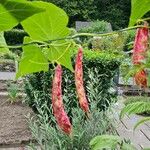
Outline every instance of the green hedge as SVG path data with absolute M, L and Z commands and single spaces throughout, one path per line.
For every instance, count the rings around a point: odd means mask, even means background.
M 7 31 L 5 32 L 4 35 L 6 42 L 8 45 L 16 45 L 24 43 L 23 42 L 24 37 L 29 35 L 23 30 L 19 29 L 11 29 L 13 30 Z M 20 54 L 22 50 L 21 48 L 19 49 L 10 49 L 11 51 L 17 53 L 15 54 Z
M 115 57 L 117 56 L 109 53 L 105 53 L 95 52 L 88 50 L 84 50 L 84 82 L 87 95 L 89 101 L 95 101 L 100 111 L 106 109 L 113 101 L 115 97 L 116 99 L 116 94 L 113 89 L 113 84 L 114 84 L 112 80 L 119 67 L 120 63 L 120 57 Z M 43 111 L 50 111 L 51 114 L 51 109 L 49 109 L 51 106 L 51 87 L 53 73 L 53 69 L 50 69 L 50 71 L 45 73 L 43 72 L 33 74 L 26 77 L 25 82 L 25 89 L 27 96 L 26 103 L 27 103 L 36 111 L 38 111 L 38 107 L 39 108 L 43 107 Z M 71 108 L 74 107 L 78 107 L 78 100 L 76 94 L 74 79 L 74 74 L 67 69 L 63 67 L 63 82 L 62 86 L 63 92 L 63 99 L 69 115 L 71 115 Z M 72 60 L 72 61 L 74 65 L 74 56 Z M 49 67 L 52 68 L 52 66 Z

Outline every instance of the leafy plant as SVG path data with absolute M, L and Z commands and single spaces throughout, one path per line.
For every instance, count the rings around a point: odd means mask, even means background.
M 123 118 L 125 114 L 130 114 L 128 115 L 139 113 L 143 113 L 148 111 L 149 113 L 150 111 L 150 101 L 146 102 L 134 102 L 125 106 L 121 111 L 120 116 L 120 118 Z M 141 120 L 135 124 L 134 128 L 135 130 L 138 126 L 147 121 L 150 121 L 150 117 L 146 117 L 148 118 L 145 118 Z
M 137 20 L 142 18 L 144 15 L 145 14 L 149 11 L 150 11 L 150 1 L 148 0 L 139 0 L 141 1 L 137 0 L 132 0 L 132 4 L 131 13 L 129 25 L 130 26 L 134 25 L 137 21 Z
M 73 115 L 71 118 L 73 126 L 73 134 L 69 137 L 61 132 L 58 126 L 52 126 L 51 121 L 55 118 L 48 119 L 48 114 L 44 113 L 43 112 L 40 108 L 39 112 L 40 112 L 37 116 L 36 120 L 33 119 L 35 118 L 29 119 L 29 126 L 31 130 L 33 138 L 36 140 L 42 150 L 90 150 L 90 148 L 89 143 L 91 139 L 97 135 L 100 135 L 108 133 L 113 133 L 113 131 L 112 120 L 109 120 L 106 114 L 107 113 L 97 111 L 97 109 L 93 107 L 92 116 L 90 119 L 86 119 L 85 116 L 80 109 L 77 108 L 73 108 Z M 35 146 L 32 142 L 31 146 L 35 148 Z M 96 103 L 91 105 L 96 106 Z
M 130 114 L 141 113 L 148 111 L 150 111 L 150 102 L 134 102 L 136 103 L 132 103 L 125 106 L 122 110 L 120 115 L 121 119 L 126 113 L 130 115 Z
M 89 26 L 88 27 L 84 27 L 79 30 L 79 32 L 84 33 L 104 33 L 111 32 L 112 31 L 111 26 L 111 24 L 105 21 L 101 21 L 97 20 L 98 21 L 91 22 Z
M 121 137 L 113 135 L 104 135 L 106 134 L 103 135 L 94 137 L 90 142 L 90 146 L 92 150 L 97 150 L 112 149 L 127 150 L 135 150 L 135 148 L 132 144 L 128 143 L 127 142 L 122 140 Z
M 0 27 L 0 32 L 11 29 L 12 28 L 22 21 L 31 16 L 37 13 L 39 13 L 45 10 L 37 6 L 36 8 L 32 3 L 22 0 L 18 1 L 19 0 L 1 0 L 0 3 L 0 9 L 1 11 L 0 16 L 1 20 Z
M 9 99 L 8 100 L 12 103 L 16 102 L 18 97 L 18 92 L 19 88 L 17 84 L 13 83 L 8 83 L 8 87 L 7 90 L 9 97 Z
M 117 97 L 115 90 L 111 90 L 109 89 L 113 89 L 113 83 L 112 78 L 113 78 L 115 74 L 115 70 L 117 70 L 120 64 L 120 57 L 119 55 L 117 59 L 116 56 L 108 53 L 101 53 L 97 52 L 97 53 L 87 50 L 84 50 L 84 58 L 83 62 L 84 66 L 83 68 L 84 72 L 84 85 L 88 99 L 89 103 L 93 100 L 93 101 L 97 102 L 99 110 L 106 110 L 115 100 L 116 102 L 116 95 Z M 42 72 L 34 74 L 31 75 L 26 77 L 25 82 L 25 89 L 27 96 L 26 103 L 30 106 L 36 111 L 37 111 L 36 107 L 40 107 L 44 108 L 43 103 L 47 103 L 50 108 L 51 102 L 51 92 L 53 71 L 53 67 L 51 64 L 49 72 Z M 67 69 L 63 68 L 63 81 L 62 88 L 64 97 L 63 97 L 65 105 L 70 116 L 72 114 L 71 112 L 72 108 L 76 108 L 78 106 L 77 101 L 77 97 L 75 92 L 76 90 L 75 89 L 74 74 L 72 73 Z M 72 61 L 74 64 L 74 57 L 73 55 Z M 97 67 L 95 69 L 95 66 L 99 66 Z

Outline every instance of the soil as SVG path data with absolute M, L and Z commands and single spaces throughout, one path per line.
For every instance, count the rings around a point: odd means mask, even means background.
M 33 113 L 31 109 L 23 104 L 21 103 L 23 102 L 17 102 L 13 104 L 10 104 L 10 102 L 7 102 L 6 99 L 0 98 L 0 146 L 6 145 L 25 144 L 32 140 L 31 134 L 28 127 L 27 119 L 25 116 L 29 114 L 32 114 L 33 116 Z
M 15 63 L 5 62 L 1 63 L 0 64 L 0 71 L 5 72 L 15 72 L 16 68 L 15 70 Z

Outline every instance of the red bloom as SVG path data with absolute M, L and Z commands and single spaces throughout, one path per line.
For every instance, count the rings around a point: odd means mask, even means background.
M 80 108 L 81 106 L 82 110 L 88 114 L 89 112 L 89 107 L 85 92 L 83 82 L 83 69 L 82 62 L 83 56 L 83 52 L 82 48 L 79 48 L 78 51 L 78 53 L 76 57 L 75 68 L 75 81 L 76 89 L 79 100 Z
M 134 45 L 133 52 L 132 60 L 134 65 L 141 64 L 142 64 L 145 59 L 146 51 L 148 47 L 148 46 L 149 30 L 148 30 L 147 26 L 148 28 L 148 23 L 145 22 L 145 27 L 141 28 L 138 28 L 136 34 Z M 134 77 L 136 84 L 140 86 L 141 87 L 147 87 L 147 75 L 144 69 L 136 73 Z
M 52 102 L 53 112 L 58 125 L 65 133 L 70 134 L 71 134 L 72 130 L 72 127 L 69 119 L 64 109 L 62 97 L 62 91 L 61 87 L 62 79 L 62 69 L 61 65 L 57 65 L 57 67 L 55 69 L 55 73 L 53 81 L 52 94 Z

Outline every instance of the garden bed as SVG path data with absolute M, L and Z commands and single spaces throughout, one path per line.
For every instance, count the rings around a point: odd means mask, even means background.
M 15 70 L 15 65 L 14 61 L 10 60 L 12 61 L 8 60 L 5 60 L 5 62 L 1 62 L 0 65 L 0 71 L 3 72 L 15 72 L 16 68 Z
M 0 98 L 0 147 L 8 145 L 12 145 L 25 144 L 32 140 L 32 137 L 30 132 L 28 126 L 27 120 L 25 116 L 29 114 L 33 114 L 32 110 L 28 107 L 23 104 L 21 103 L 23 102 L 17 102 L 13 104 L 11 104 L 4 99 L 5 98 Z

